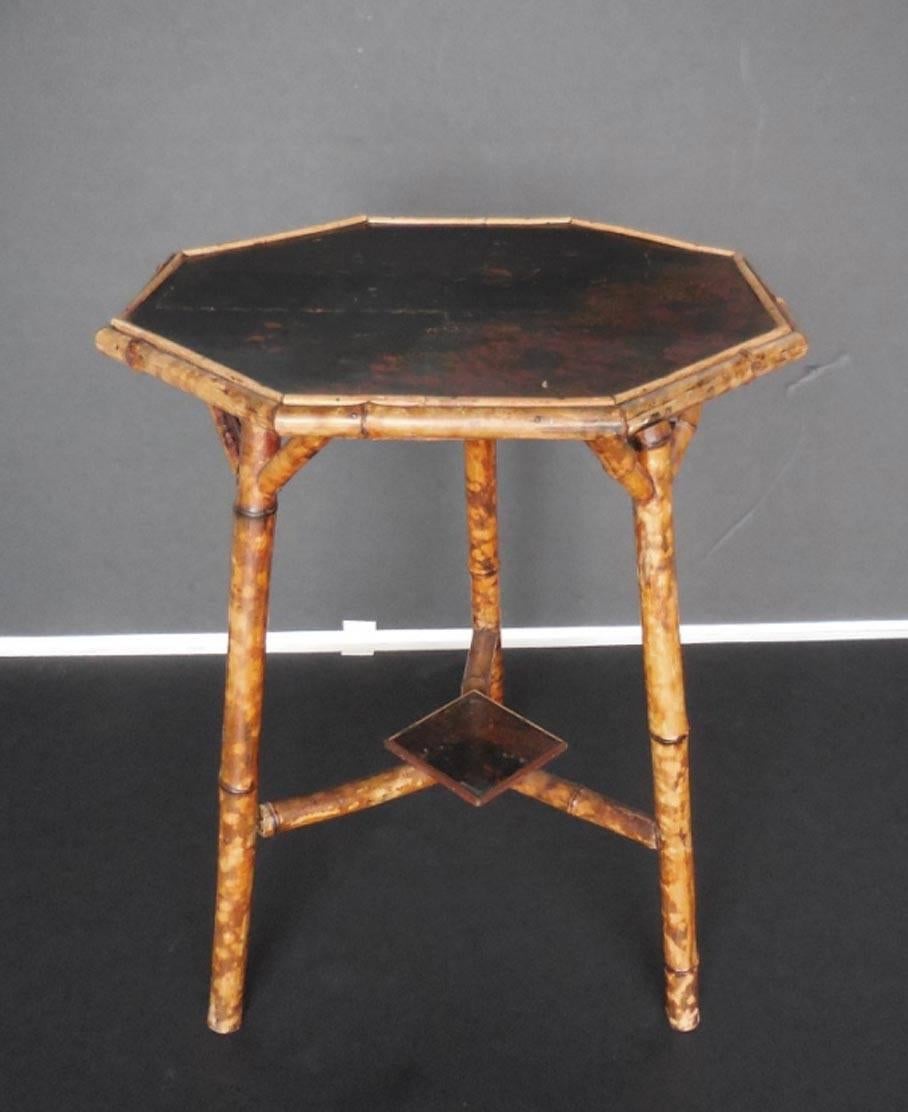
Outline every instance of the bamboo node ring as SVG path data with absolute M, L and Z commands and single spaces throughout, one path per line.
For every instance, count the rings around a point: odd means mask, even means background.
M 570 815 L 574 815 L 574 809 L 584 789 L 582 785 L 576 785 L 575 789 L 569 799 L 565 811 Z
M 687 741 L 690 735 L 686 733 L 673 738 L 664 738 L 654 734 L 650 735 L 652 742 L 665 746 L 672 746 L 681 744 Z
M 262 837 L 269 838 L 276 834 L 280 824 L 280 820 L 277 812 L 272 803 L 266 802 L 260 806 L 259 825 L 259 832 Z
M 240 787 L 229 784 L 222 780 L 219 780 L 219 787 L 228 794 L 235 796 L 244 796 L 252 793 L 257 789 L 255 784 L 245 787 Z
M 639 430 L 633 438 L 641 450 L 651 450 L 659 447 L 671 440 L 674 432 L 673 426 L 670 421 L 661 420 Z
M 274 515 L 277 511 L 277 504 L 276 502 L 270 506 L 258 509 L 245 507 L 239 504 L 234 504 L 233 511 L 235 515 L 241 517 L 252 520 L 258 520 L 267 518 Z

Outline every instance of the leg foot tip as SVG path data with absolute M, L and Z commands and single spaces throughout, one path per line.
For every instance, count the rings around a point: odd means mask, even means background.
M 208 1012 L 207 1025 L 212 1032 L 223 1035 L 234 1033 L 240 1028 L 242 1020 L 240 1016 L 220 1018 L 212 1011 Z
M 700 1022 L 700 1013 L 698 1008 L 679 1015 L 667 1012 L 668 1020 L 672 1029 L 681 1032 L 689 1032 L 695 1030 L 698 1026 Z
M 697 1027 L 700 1021 L 699 1000 L 699 981 L 697 968 L 682 971 L 666 968 L 666 1012 L 669 1023 L 673 1029 L 680 1031 L 692 1031 Z

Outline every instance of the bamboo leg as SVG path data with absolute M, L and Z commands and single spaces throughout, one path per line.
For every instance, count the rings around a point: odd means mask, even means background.
M 220 807 L 217 888 L 208 1027 L 221 1034 L 237 1030 L 241 1022 L 248 943 L 258 812 L 257 788 L 269 585 L 276 507 L 275 495 L 262 496 L 254 479 L 281 443 L 274 431 L 245 422 L 241 432 L 232 552 L 228 623 L 229 636 L 219 794 Z
M 660 879 L 666 984 L 666 1010 L 671 1027 L 687 1032 L 699 1023 L 698 992 L 698 957 L 695 929 L 695 899 L 689 786 L 688 731 L 683 680 L 672 514 L 673 447 L 670 427 L 666 421 L 641 433 L 640 459 L 653 481 L 654 495 L 647 502 L 634 502 L 643 639 L 644 668 L 654 781 L 655 815 L 659 836 Z
M 472 593 L 472 618 L 474 631 L 493 630 L 500 634 L 501 622 L 498 537 L 496 442 L 492 440 L 465 440 L 465 476 L 469 551 L 468 560 Z M 495 651 L 488 691 L 489 697 L 498 702 L 503 701 L 503 661 L 499 642 Z

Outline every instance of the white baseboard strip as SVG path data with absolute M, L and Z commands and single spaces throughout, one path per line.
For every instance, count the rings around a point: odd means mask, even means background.
M 195 632 L 6 637 L 0 637 L 0 658 L 224 655 L 227 644 L 226 632 L 199 633 Z M 342 630 L 275 631 L 268 634 L 269 653 L 340 653 L 346 655 L 366 655 L 386 651 L 466 650 L 470 641 L 469 629 L 378 629 L 373 622 L 345 622 Z M 682 637 L 685 644 L 719 644 L 816 642 L 908 639 L 908 619 L 682 625 Z M 502 640 L 505 648 L 595 647 L 640 645 L 641 637 L 638 625 L 618 626 L 532 627 L 503 629 Z

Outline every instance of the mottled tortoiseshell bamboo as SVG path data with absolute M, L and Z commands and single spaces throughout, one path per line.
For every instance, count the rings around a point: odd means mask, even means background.
M 477 399 L 474 404 L 461 398 L 457 404 L 404 405 L 387 402 L 365 402 L 348 405 L 295 404 L 282 406 L 275 413 L 275 427 L 284 435 L 326 435 L 340 438 L 379 439 L 487 439 L 591 439 L 623 432 L 624 426 L 614 406 L 583 405 L 559 407 L 548 404 L 496 404 Z
M 263 804 L 260 810 L 260 833 L 267 838 L 276 834 L 351 814 L 434 786 L 438 782 L 427 773 L 408 764 L 402 764 L 370 777 L 342 784 L 336 787 L 307 795 Z
M 695 896 L 689 786 L 688 733 L 682 665 L 672 509 L 673 441 L 671 424 L 663 421 L 640 434 L 640 458 L 654 485 L 654 497 L 634 503 L 647 707 L 654 780 L 655 817 L 659 835 L 660 878 L 666 983 L 666 1009 L 670 1024 L 678 1030 L 692 1030 L 699 1021 L 698 994 L 698 957 L 695 920 Z
M 247 422 L 242 425 L 237 479 L 229 602 L 227 668 L 219 794 L 220 807 L 217 886 L 208 1026 L 221 1034 L 238 1029 L 241 1022 L 258 820 L 258 759 L 265 664 L 265 642 L 276 502 L 273 496 L 261 496 L 256 483 L 257 474 L 278 449 L 279 439 L 272 430 Z
M 512 790 L 537 800 L 574 817 L 592 823 L 635 841 L 651 849 L 657 849 L 657 834 L 655 824 L 650 817 L 614 801 L 591 789 L 564 779 L 542 770 L 527 772 L 514 783 Z
M 497 444 L 491 440 L 466 440 L 464 446 L 465 476 L 468 534 L 468 567 L 471 579 L 473 631 L 494 631 L 497 635 L 486 694 L 495 701 L 503 701 L 503 668 L 500 644 L 501 614 L 500 595 L 497 492 Z
M 622 402 L 621 407 L 630 433 L 635 434 L 659 418 L 670 418 L 751 381 L 793 360 L 801 358 L 807 351 L 807 342 L 803 335 L 779 329 L 779 334 L 770 333 L 765 341 L 744 347 L 736 353 L 708 367 L 693 369 L 685 377 L 657 385 L 648 393 Z
M 588 442 L 588 447 L 599 460 L 606 473 L 625 488 L 632 498 L 639 500 L 646 500 L 653 495 L 653 485 L 648 475 L 641 465 L 636 452 L 624 437 L 602 437 Z
M 296 437 L 287 441 L 268 462 L 263 468 L 257 479 L 259 490 L 264 495 L 273 495 L 328 443 L 329 438 L 319 437 Z
M 155 343 L 150 343 L 140 329 L 121 321 L 118 327 L 103 327 L 95 336 L 96 345 L 101 352 L 124 363 L 135 371 L 150 374 L 178 389 L 194 395 L 207 404 L 242 419 L 250 417 L 263 423 L 272 423 L 279 397 L 264 387 L 251 383 L 243 383 L 211 368 L 203 357 L 194 357 L 192 361 L 168 349 L 175 346 L 159 337 L 154 337 Z

